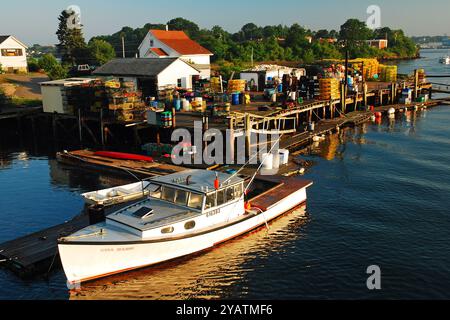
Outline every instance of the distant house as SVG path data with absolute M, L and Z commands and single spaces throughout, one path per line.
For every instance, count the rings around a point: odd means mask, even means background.
M 139 47 L 139 58 L 180 58 L 188 63 L 193 64 L 196 69 L 200 70 L 200 76 L 204 79 L 209 79 L 211 75 L 211 66 L 210 60 L 213 55 L 210 51 L 191 39 L 182 31 L 150 30 Z
M 192 89 L 193 83 L 193 77 L 199 76 L 200 72 L 190 64 L 179 58 L 170 58 L 168 57 L 164 59 L 156 58 L 139 59 L 135 58 L 121 59 L 115 59 L 96 69 L 92 74 L 96 76 L 103 76 L 107 77 L 111 76 L 119 78 L 125 81 L 133 81 L 138 89 L 140 89 L 145 97 L 156 96 L 158 91 L 167 88 L 173 88 L 177 87 L 181 88 Z
M 319 41 L 321 43 L 328 43 L 332 44 L 337 42 L 339 40 L 335 38 L 320 38 Z
M 442 41 L 442 46 L 445 47 L 450 47 L 450 38 L 446 38 L 445 40 L 445 37 Z
M 373 47 L 380 49 L 384 49 L 388 47 L 388 40 L 384 39 L 375 39 L 371 40 L 367 40 L 368 45 L 372 47 Z
M 26 51 L 28 47 L 14 37 L 9 35 L 4 36 L 0 36 L 0 63 L 2 68 L 5 72 L 12 73 L 27 73 L 28 71 L 27 58 Z

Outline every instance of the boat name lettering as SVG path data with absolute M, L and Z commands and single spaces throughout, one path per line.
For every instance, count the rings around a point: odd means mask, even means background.
M 207 217 L 209 218 L 210 217 L 220 214 L 220 209 L 216 209 L 214 210 L 213 210 L 207 213 L 206 216 Z
M 129 247 L 125 248 L 107 248 L 101 249 L 101 252 L 116 252 L 114 251 L 119 252 L 130 251 L 136 249 L 133 247 Z

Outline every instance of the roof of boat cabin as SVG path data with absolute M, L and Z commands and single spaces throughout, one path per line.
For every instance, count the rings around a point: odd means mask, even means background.
M 217 173 L 221 188 L 226 186 L 233 185 L 244 182 L 244 179 L 237 175 L 232 175 L 220 172 L 206 170 L 194 169 L 186 170 L 178 173 L 154 178 L 151 181 L 165 185 L 169 185 L 178 188 L 188 189 L 189 190 L 200 193 L 208 193 L 215 190 L 214 183 Z M 187 185 L 188 178 L 190 176 L 189 183 Z M 226 181 L 227 185 L 221 185 Z

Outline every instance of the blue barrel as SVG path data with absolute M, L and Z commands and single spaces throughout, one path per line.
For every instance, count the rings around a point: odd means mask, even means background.
M 284 85 L 280 84 L 278 86 L 278 92 L 281 92 L 279 93 L 283 92 L 283 86 Z
M 174 102 L 174 106 L 176 111 L 180 111 L 181 109 L 181 100 L 179 99 L 175 99 Z
M 237 105 L 241 104 L 239 102 L 239 95 L 241 94 L 237 93 L 233 93 L 232 96 L 232 103 L 233 105 Z

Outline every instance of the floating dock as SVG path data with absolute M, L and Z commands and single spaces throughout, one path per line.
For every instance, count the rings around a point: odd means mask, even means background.
M 43 230 L 23 237 L 0 244 L 0 265 L 7 268 L 17 275 L 23 278 L 32 277 L 39 274 L 44 274 L 48 273 L 55 268 L 60 266 L 57 244 L 58 239 L 69 235 L 92 224 L 89 214 L 89 209 L 86 207 L 81 213 L 72 219 L 66 222 Z M 105 214 L 108 214 L 133 203 L 134 202 L 130 202 L 105 209 Z

